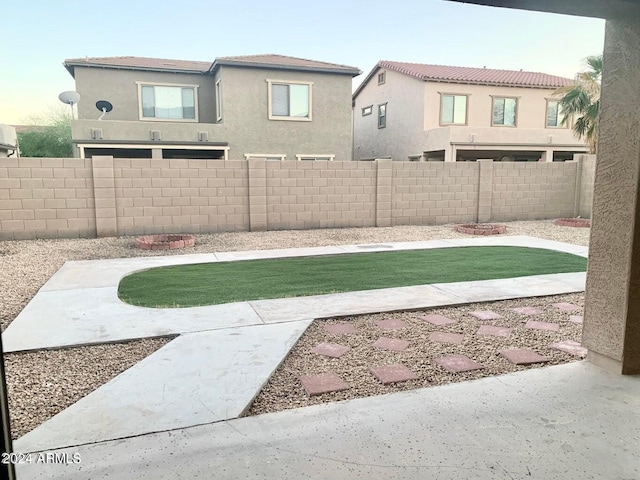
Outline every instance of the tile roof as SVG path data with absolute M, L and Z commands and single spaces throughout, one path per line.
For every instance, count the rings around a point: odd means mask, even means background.
M 377 68 L 384 68 L 406 74 L 425 81 L 430 81 L 486 85 L 539 88 L 556 88 L 572 84 L 573 80 L 538 72 L 519 71 L 482 68 L 448 66 L 385 61 L 381 61 L 377 64 Z
M 121 56 L 117 57 L 92 57 L 67 59 L 62 63 L 73 76 L 73 68 L 76 66 L 88 66 L 112 68 L 122 68 L 161 71 L 179 71 L 204 73 L 208 71 L 213 62 L 192 61 L 154 58 L 127 56 Z
M 217 65 L 231 65 L 261 67 L 273 67 L 294 70 L 327 71 L 334 73 L 344 73 L 354 75 L 358 75 L 362 73 L 358 68 L 350 66 L 288 56 L 273 54 L 262 54 L 258 55 L 220 57 L 215 59 L 212 69 L 215 69 Z

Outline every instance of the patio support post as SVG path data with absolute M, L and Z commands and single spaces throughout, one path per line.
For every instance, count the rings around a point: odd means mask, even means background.
M 588 360 L 621 374 L 640 374 L 640 368 L 640 97 L 640 9 L 638 15 L 608 20 L 606 24 L 598 152 L 595 177 L 592 224 L 586 292 L 583 343 L 588 349 Z

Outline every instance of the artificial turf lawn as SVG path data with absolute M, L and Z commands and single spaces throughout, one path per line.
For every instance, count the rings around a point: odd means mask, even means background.
M 185 307 L 261 299 L 290 297 L 437 283 L 445 283 L 517 277 L 533 275 L 586 271 L 586 258 L 551 250 L 521 247 L 497 246 L 464 247 L 335 255 L 209 263 L 154 268 L 129 275 L 121 280 L 117 294 L 123 301 L 135 305 L 149 307 Z

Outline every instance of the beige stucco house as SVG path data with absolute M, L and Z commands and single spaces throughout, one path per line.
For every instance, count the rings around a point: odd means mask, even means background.
M 352 144 L 351 109 L 352 78 L 362 72 L 353 67 L 278 55 L 255 55 L 251 56 L 217 58 L 214 62 L 204 62 L 132 57 L 83 58 L 65 60 L 64 65 L 75 80 L 81 99 L 78 105 L 78 120 L 72 121 L 72 138 L 76 156 L 110 155 L 123 158 L 172 158 L 241 159 L 260 157 L 276 160 L 350 160 Z M 114 108 L 106 113 L 96 106 L 99 101 L 109 102 Z
M 575 138 L 570 128 L 561 126 L 561 116 L 557 100 L 552 94 L 559 87 L 571 84 L 571 80 L 542 73 L 380 61 L 353 94 L 354 136 L 353 159 L 391 158 L 395 160 L 423 160 L 466 161 L 492 157 L 495 161 L 559 161 L 571 159 L 575 153 L 583 153 L 587 150 L 583 142 Z

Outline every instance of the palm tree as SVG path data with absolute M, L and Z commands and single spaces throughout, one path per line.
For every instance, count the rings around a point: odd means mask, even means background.
M 577 74 L 573 85 L 562 87 L 554 92 L 554 96 L 559 96 L 559 108 L 562 112 L 561 126 L 567 126 L 574 117 L 575 121 L 572 128 L 575 134 L 580 139 L 584 138 L 591 154 L 595 154 L 597 150 L 597 143 L 599 119 L 602 66 L 603 60 L 602 55 L 586 57 L 586 62 L 589 70 Z

